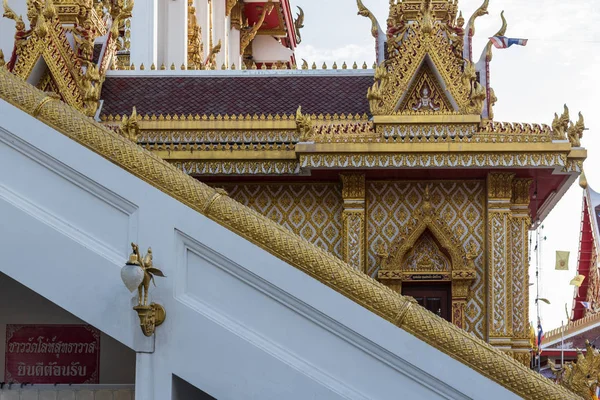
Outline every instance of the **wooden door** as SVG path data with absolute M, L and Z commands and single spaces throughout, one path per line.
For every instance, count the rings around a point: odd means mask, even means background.
M 402 288 L 402 294 L 404 295 L 413 297 L 420 305 L 450 322 L 451 322 L 451 287 L 449 283 L 439 283 L 433 284 L 421 283 L 417 284 L 407 283 L 403 283 Z

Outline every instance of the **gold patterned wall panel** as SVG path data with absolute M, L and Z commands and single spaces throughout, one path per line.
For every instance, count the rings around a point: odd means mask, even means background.
M 456 237 L 464 246 L 465 252 L 469 251 L 467 245 L 473 241 L 478 251 L 478 256 L 475 260 L 477 275 L 473 283 L 466 311 L 466 330 L 483 339 L 486 337 L 486 324 L 484 318 L 486 310 L 485 281 L 485 181 L 434 181 L 421 183 L 395 181 L 397 182 L 367 182 L 367 235 L 368 255 L 367 266 L 369 275 L 376 276 L 379 267 L 381 250 L 389 250 L 393 242 L 408 224 L 422 204 L 426 185 L 430 185 L 431 201 L 437 212 L 454 233 Z
M 506 288 L 508 272 L 506 266 L 508 249 L 509 243 L 507 235 L 508 231 L 507 227 L 509 220 L 509 213 L 504 213 L 495 212 L 489 214 L 490 234 L 492 242 L 490 258 L 491 268 L 490 279 L 491 283 L 490 292 L 490 299 L 493 305 L 493 309 L 491 313 L 491 330 L 490 334 L 494 336 L 509 336 L 513 326 L 507 326 L 508 310 L 508 305 L 506 299 L 507 291 L 513 288 Z
M 341 258 L 342 226 L 342 218 L 343 204 L 340 184 L 312 184 L 264 184 L 218 185 L 226 190 L 233 199 L 257 211 L 331 253 Z
M 345 261 L 354 268 L 363 272 L 364 264 L 364 254 L 365 250 L 364 239 L 364 210 L 362 211 L 353 211 L 355 212 L 344 211 L 343 218 L 344 237 L 342 241 L 343 245 L 342 253 Z
M 512 275 L 513 309 L 513 333 L 516 337 L 523 338 L 527 338 L 529 327 L 527 298 L 528 300 L 528 250 L 527 252 L 528 227 L 529 217 L 514 217 L 510 219 L 511 234 Z

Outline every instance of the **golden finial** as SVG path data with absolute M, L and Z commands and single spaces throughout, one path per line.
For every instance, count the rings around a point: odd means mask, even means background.
M 368 67 L 365 61 L 362 66 L 362 69 L 368 69 Z
M 172 63 L 170 67 L 170 70 L 175 70 L 176 68 L 174 63 Z
M 234 64 L 233 62 L 230 68 L 232 70 L 236 70 L 235 62 Z
M 342 66 L 342 69 L 345 70 L 347 69 L 347 65 L 345 61 Z
M 253 60 L 251 68 L 253 70 L 257 70 L 257 66 L 255 62 Z
M 470 36 L 474 36 L 475 32 L 475 20 L 480 17 L 488 14 L 488 12 L 489 0 L 484 0 L 483 3 L 475 12 L 470 18 L 467 26 L 466 33 Z
M 314 70 L 318 69 L 317 68 L 316 62 L 313 62 L 312 67 L 310 67 Z
M 162 63 L 160 69 L 161 70 L 166 70 L 166 67 L 164 63 Z
M 327 66 L 325 62 L 324 62 L 322 66 L 322 69 L 325 69 L 323 70 L 327 69 Z
M 116 61 L 113 61 L 111 64 L 110 69 L 112 70 L 116 70 L 117 68 Z
M 140 65 L 140 70 L 143 70 L 141 71 L 145 70 L 145 67 L 143 63 Z
M 182 62 L 180 69 L 182 70 L 186 70 L 186 65 L 183 63 Z
M 272 63 L 271 68 L 273 70 L 277 70 L 278 68 L 276 63 Z
M 298 68 L 296 63 L 293 63 L 291 67 L 292 70 L 297 70 Z
M 582 172 L 579 179 L 579 184 L 581 188 L 586 189 L 588 188 L 588 184 L 586 176 L 584 171 L 582 169 Z
M 309 68 L 308 63 L 305 59 L 302 59 L 303 61 L 301 68 L 304 70 L 307 70 Z
M 130 70 L 135 70 L 135 66 L 134 63 L 131 63 L 129 67 Z
M 358 69 L 358 66 L 356 62 L 354 62 L 352 68 L 354 69 Z
M 266 63 L 263 63 L 261 67 L 261 70 L 267 70 L 267 68 Z
M 337 64 L 335 61 L 332 67 L 332 69 L 337 70 L 338 68 Z
M 243 70 L 247 70 L 247 67 L 246 63 L 242 62 L 241 65 L 241 69 Z
M 226 64 L 223 62 L 221 68 L 221 70 L 226 70 L 227 68 Z
M 281 67 L 281 69 L 286 70 L 288 69 L 287 65 L 285 62 Z
M 374 62 L 372 68 L 372 69 L 376 69 L 377 68 L 377 64 L 378 63 Z
M 156 66 L 155 63 L 152 63 L 150 69 L 152 70 L 156 70 Z

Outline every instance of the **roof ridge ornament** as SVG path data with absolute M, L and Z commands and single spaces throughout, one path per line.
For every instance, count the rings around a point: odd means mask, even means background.
M 363 4 L 362 0 L 357 0 L 358 15 L 368 18 L 371 22 L 371 32 L 372 36 L 376 39 L 376 58 L 377 64 L 382 63 L 385 59 L 385 52 L 386 34 L 381 27 L 381 26 L 372 12 Z
M 376 116 L 403 114 L 406 110 L 401 106 L 406 102 L 406 98 L 423 68 L 430 66 L 443 93 L 447 94 L 452 111 L 463 115 L 481 115 L 484 111 L 485 101 L 490 95 L 487 86 L 479 82 L 477 73 L 478 69 L 465 54 L 465 41 L 464 18 L 458 12 L 457 0 L 391 0 L 386 34 L 387 46 L 387 58 L 380 64 L 386 69 L 376 71 L 374 85 L 367 93 L 372 114 Z M 376 27 L 376 21 L 371 12 L 365 8 L 361 0 L 357 0 L 359 7 L 359 14 L 371 18 L 373 22 L 373 34 Z M 487 0 L 471 19 L 471 28 L 476 16 L 487 12 Z M 429 107 L 435 112 L 447 111 L 433 107 Z M 426 93 L 424 99 L 428 101 Z
M 467 34 L 465 38 L 466 43 L 465 46 L 466 53 L 467 53 L 465 58 L 472 60 L 472 39 L 475 33 L 475 23 L 476 19 L 482 16 L 489 14 L 488 9 L 489 4 L 489 0 L 484 0 L 482 5 L 477 9 L 469 19 L 467 26 Z

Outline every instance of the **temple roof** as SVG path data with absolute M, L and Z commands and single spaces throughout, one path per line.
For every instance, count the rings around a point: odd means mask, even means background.
M 245 114 L 295 114 L 300 104 L 305 112 L 329 114 L 342 113 L 369 114 L 369 103 L 366 96 L 367 90 L 373 83 L 372 70 L 367 74 L 358 72 L 338 75 L 324 73 L 320 75 L 309 73 L 257 75 L 248 73 L 245 77 L 240 74 L 189 76 L 132 77 L 118 76 L 108 76 L 104 84 L 101 98 L 104 102 L 101 115 L 127 115 L 131 113 L 132 106 L 136 106 L 138 112 L 143 115 L 178 114 Z
M 586 187 L 583 195 L 582 216 L 577 269 L 577 274 L 585 276 L 585 280 L 579 290 L 575 289 L 574 294 L 573 306 L 571 319 L 575 322 L 591 314 L 581 303 L 583 301 L 591 302 L 594 312 L 598 312 L 598 272 L 596 267 L 596 263 L 598 244 L 600 220 L 600 193 L 595 192 L 586 182 Z
M 600 336 L 600 300 L 598 296 L 599 275 L 597 265 L 597 255 L 600 221 L 600 193 L 596 192 L 585 182 L 583 195 L 580 240 L 577 265 L 577 274 L 585 276 L 585 280 L 580 288 L 575 288 L 574 292 L 571 319 L 564 329 L 564 339 L 573 344 L 573 348 L 583 348 L 586 339 L 591 341 Z M 556 348 L 560 342 L 562 334 L 560 327 L 547 332 L 545 348 Z M 591 310 L 584 307 L 580 302 L 585 301 L 591 303 Z

